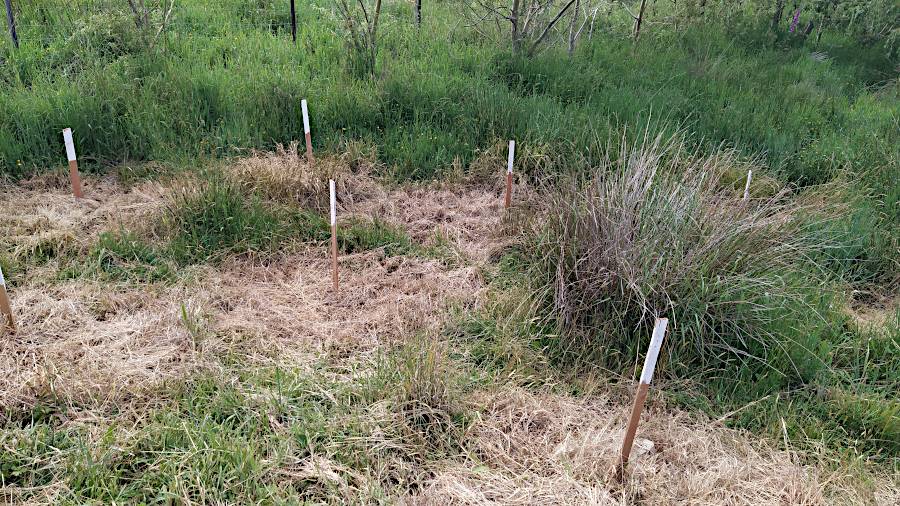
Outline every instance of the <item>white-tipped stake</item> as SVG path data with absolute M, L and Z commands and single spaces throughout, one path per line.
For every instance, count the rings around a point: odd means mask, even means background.
M 309 162 L 312 162 L 313 158 L 312 150 L 310 125 L 308 111 L 307 101 L 302 98 L 301 103 L 302 115 L 304 130 L 306 146 L 307 158 Z
M 15 332 L 16 329 L 10 302 L 6 288 L 5 279 L 2 271 L 2 267 L 0 267 L 0 312 L 4 317 L 5 323 L 4 327 L 8 328 L 11 332 Z
M 616 465 L 616 474 L 621 477 L 627 466 L 641 414 L 655 369 L 662 343 L 665 335 L 668 322 L 668 318 L 657 318 L 650 345 L 645 360 L 631 414 L 623 441 L 622 450 Z
M 751 168 L 748 172 L 745 187 L 743 196 L 743 200 L 747 200 L 749 199 L 750 191 L 750 187 L 752 179 L 752 170 Z
M 80 176 L 78 170 L 77 160 L 71 128 L 67 128 L 62 131 L 63 134 L 66 152 L 70 171 L 70 179 L 74 194 L 76 198 L 80 198 L 83 196 L 81 188 Z
M 330 204 L 331 236 L 332 269 L 333 290 L 337 291 L 339 286 L 338 281 L 337 245 L 336 228 L 336 193 L 334 180 L 329 180 L 330 194 Z
M 511 205 L 511 197 L 513 176 L 512 175 L 515 151 L 515 140 L 510 140 L 509 145 L 507 169 L 506 180 L 505 209 L 509 209 Z

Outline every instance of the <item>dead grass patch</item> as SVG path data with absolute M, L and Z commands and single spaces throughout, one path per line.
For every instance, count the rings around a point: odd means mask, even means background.
M 634 450 L 630 475 L 622 485 L 612 480 L 608 472 L 619 450 L 629 407 L 610 404 L 601 398 L 585 402 L 559 396 L 531 394 L 523 391 L 507 391 L 476 398 L 474 403 L 487 406 L 468 438 L 476 461 L 451 465 L 439 472 L 421 495 L 407 501 L 416 504 L 710 504 L 823 504 L 835 501 L 848 504 L 868 504 L 872 498 L 869 494 L 846 487 L 848 483 L 836 476 L 822 476 L 816 468 L 798 464 L 794 455 L 775 449 L 764 442 L 753 442 L 741 433 L 689 418 L 680 412 L 648 410 L 638 436 L 652 442 Z M 889 479 L 879 484 L 885 500 L 892 500 Z
M 16 288 L 12 304 L 19 323 L 18 333 L 0 340 L 0 406 L 4 410 L 28 410 L 41 401 L 98 408 L 104 410 L 123 398 L 138 396 L 170 379 L 179 377 L 198 367 L 201 361 L 201 350 L 182 320 L 182 304 L 188 315 L 200 315 L 204 310 L 207 294 L 180 287 L 158 293 L 142 290 L 116 291 L 95 283 L 69 282 L 55 286 L 27 285 Z
M 330 262 L 326 252 L 312 250 L 271 260 L 236 258 L 224 265 L 211 283 L 215 288 L 222 313 L 214 319 L 216 332 L 234 336 L 247 335 L 263 336 L 267 345 L 265 355 L 287 358 L 298 353 L 303 361 L 310 350 L 345 357 L 353 352 L 374 350 L 379 345 L 390 343 L 422 331 L 435 330 L 443 323 L 441 312 L 451 300 L 467 300 L 473 304 L 481 281 L 474 267 L 445 270 L 438 261 L 411 257 L 386 257 L 380 250 L 345 256 L 340 259 L 340 292 L 334 293 L 331 288 Z
M 165 202 L 165 188 L 157 182 L 145 182 L 126 191 L 111 177 L 96 178 L 88 177 L 83 179 L 85 198 L 76 200 L 68 187 L 49 183 L 56 179 L 50 176 L 41 176 L 26 181 L 20 186 L 8 185 L 0 193 L 0 233 L 3 248 L 7 250 L 13 260 L 22 260 L 35 254 L 56 256 L 68 251 L 80 251 L 92 244 L 102 232 L 122 228 L 146 230 L 154 225 Z
M 307 161 L 305 154 L 298 151 L 298 142 L 293 142 L 286 147 L 279 144 L 274 152 L 255 152 L 229 166 L 226 171 L 227 177 L 248 193 L 255 193 L 266 199 L 325 212 L 329 207 L 329 179 L 335 179 L 338 200 L 346 206 L 356 201 L 384 196 L 384 190 L 370 178 L 376 163 L 373 159 L 356 157 L 346 154 L 342 156 L 317 156 L 312 163 Z

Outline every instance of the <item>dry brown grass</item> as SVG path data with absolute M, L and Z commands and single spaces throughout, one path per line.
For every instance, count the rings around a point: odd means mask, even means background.
M 438 261 L 407 257 L 387 257 L 377 251 L 345 256 L 340 259 L 340 290 L 336 293 L 331 289 L 330 260 L 324 250 L 308 251 L 267 261 L 236 258 L 223 265 L 221 271 L 206 281 L 208 287 L 217 294 L 216 304 L 221 309 L 214 322 L 215 333 L 227 336 L 257 336 L 266 342 L 265 355 L 283 360 L 298 353 L 321 352 L 343 357 L 355 352 L 365 352 L 421 331 L 437 329 L 443 322 L 442 311 L 450 301 L 467 299 L 470 304 L 475 302 L 480 279 L 476 270 L 472 267 L 445 270 Z
M 328 250 L 298 246 L 294 252 L 264 257 L 235 256 L 225 260 L 218 270 L 200 267 L 171 289 L 114 287 L 83 280 L 60 283 L 54 280 L 53 265 L 24 274 L 11 292 L 20 332 L 0 344 L 0 408 L 26 410 L 43 398 L 57 398 L 69 404 L 101 409 L 148 392 L 164 382 L 209 365 L 220 350 L 240 351 L 250 360 L 307 363 L 314 354 L 345 356 L 441 326 L 446 306 L 455 300 L 474 305 L 481 282 L 476 266 L 448 268 L 438 261 L 413 257 L 387 257 L 377 250 L 340 258 L 341 291 L 331 292 Z M 165 204 L 168 191 L 156 183 L 145 183 L 126 193 L 110 178 L 85 178 L 87 200 L 72 199 L 64 185 L 35 184 L 33 189 L 14 187 L 4 192 L 2 227 L 10 250 L 27 254 L 40 236 L 51 236 L 79 251 L 86 250 L 102 231 L 125 227 L 142 229 Z M 415 239 L 426 240 L 439 232 L 460 251 L 476 243 L 478 237 L 490 237 L 501 216 L 491 216 L 490 197 L 462 191 L 417 189 L 386 191 L 364 174 L 344 189 L 368 188 L 368 192 L 343 200 L 342 216 L 378 216 L 409 230 Z M 277 155 L 257 155 L 238 164 L 241 180 L 273 198 L 289 194 L 276 188 L 294 186 L 296 179 L 269 179 L 298 164 L 296 152 L 285 151 Z M 464 208 L 465 199 L 480 199 L 484 207 Z M 182 303 L 193 316 L 187 325 L 182 316 Z M 441 215 L 446 218 L 429 223 L 429 217 Z M 318 159 L 316 164 L 339 163 Z
M 225 175 L 248 193 L 254 192 L 267 199 L 325 212 L 329 207 L 329 178 L 336 181 L 338 199 L 346 206 L 356 201 L 384 197 L 384 190 L 370 177 L 377 163 L 371 158 L 346 154 L 342 156 L 317 156 L 312 163 L 308 162 L 304 153 L 298 151 L 297 141 L 286 147 L 279 145 L 275 152 L 255 152 L 229 166 Z
M 134 289 L 114 290 L 96 283 L 73 281 L 51 287 L 27 284 L 16 288 L 13 307 L 18 319 L 19 331 L 13 336 L 6 336 L 0 343 L 0 410 L 28 410 L 41 399 L 105 411 L 124 399 L 140 395 L 170 379 L 181 376 L 198 367 L 202 357 L 197 344 L 181 320 L 181 305 L 192 315 L 202 312 L 209 294 L 178 287 L 158 293 Z
M 891 489 L 892 479 L 884 479 L 874 494 L 863 488 L 855 489 L 849 479 L 835 475 L 824 476 L 816 467 L 800 465 L 792 453 L 773 449 L 770 443 L 750 439 L 744 434 L 707 422 L 702 422 L 676 411 L 646 410 L 638 436 L 652 442 L 652 451 L 634 449 L 629 475 L 622 484 L 612 478 L 610 470 L 619 449 L 629 406 L 611 404 L 602 398 L 581 401 L 557 395 L 533 394 L 518 390 L 486 394 L 472 401 L 485 407 L 469 438 L 473 460 L 463 463 L 452 463 L 438 472 L 422 494 L 407 500 L 412 504 L 522 505 L 531 504 L 681 504 L 704 505 L 741 504 L 896 504 L 897 492 Z
M 341 257 L 341 292 L 331 292 L 326 249 L 295 244 L 272 256 L 230 256 L 216 268 L 201 266 L 172 286 L 114 287 L 90 280 L 55 281 L 48 268 L 19 276 L 11 292 L 20 332 L 0 338 L 0 411 L 26 411 L 41 399 L 53 397 L 69 405 L 68 420 L 102 428 L 110 412 L 131 412 L 136 420 L 146 414 L 163 384 L 204 368 L 216 368 L 227 354 L 240 354 L 247 364 L 274 364 L 300 368 L 323 358 L 332 364 L 369 363 L 377 351 L 419 334 L 433 335 L 443 325 L 449 303 L 472 309 L 484 300 L 480 266 L 506 243 L 500 188 L 435 184 L 386 189 L 344 159 L 321 160 L 322 173 L 309 179 L 294 146 L 277 154 L 258 154 L 237 164 L 229 173 L 249 191 L 257 191 L 270 199 L 321 209 L 322 177 L 344 178 L 341 216 L 377 217 L 405 229 L 416 242 L 448 241 L 461 257 L 460 268 L 418 257 L 387 257 L 379 250 Z M 634 458 L 631 476 L 622 485 L 611 480 L 608 472 L 619 445 L 629 406 L 594 396 L 586 401 L 559 395 L 529 393 L 503 386 L 471 395 L 465 402 L 478 415 L 462 439 L 466 457 L 449 455 L 428 464 L 403 453 L 417 451 L 409 431 L 390 434 L 374 430 L 364 441 L 374 449 L 393 449 L 395 462 L 364 474 L 328 457 L 330 449 L 273 468 L 273 484 L 308 487 L 312 496 L 328 497 L 335 503 L 368 502 L 399 476 L 414 476 L 426 486 L 393 499 L 412 504 L 897 504 L 898 477 L 877 477 L 858 487 L 853 476 L 832 476 L 767 443 L 678 412 L 650 408 L 638 436 L 653 442 L 653 450 Z M 86 177 L 86 201 L 72 200 L 64 180 L 49 179 L 3 189 L 0 198 L 0 228 L 9 251 L 27 252 L 42 235 L 81 250 L 101 232 L 123 225 L 144 230 L 164 203 L 167 189 L 155 183 L 141 183 L 127 193 L 111 179 Z M 379 402 L 371 410 L 372 427 L 391 426 L 399 415 L 414 420 L 438 406 L 440 427 L 456 399 L 434 385 L 431 376 L 445 374 L 437 367 L 418 384 L 413 381 L 396 393 L 407 408 Z M 23 495 L 36 503 L 51 503 L 67 486 L 56 480 L 42 491 Z M 437 398 L 422 408 L 419 398 Z M 408 377 L 421 377 L 414 367 Z
M 4 186 L 0 192 L 0 252 L 6 250 L 13 261 L 25 258 L 39 250 L 53 250 L 57 255 L 70 251 L 80 251 L 95 240 L 101 232 L 123 228 L 145 230 L 152 228 L 164 203 L 165 188 L 156 182 L 145 182 L 125 191 L 112 177 L 95 178 L 89 177 L 83 179 L 85 198 L 77 199 L 72 196 L 68 183 L 60 184 L 58 176 L 51 174 L 24 181 L 20 186 L 12 185 Z

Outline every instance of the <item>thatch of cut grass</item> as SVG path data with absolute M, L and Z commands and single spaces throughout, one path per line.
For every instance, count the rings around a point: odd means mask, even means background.
M 513 390 L 472 399 L 487 407 L 472 429 L 469 439 L 474 462 L 444 469 L 431 480 L 417 504 L 498 504 L 515 505 L 538 504 L 684 504 L 712 505 L 729 504 L 824 504 L 823 483 L 815 469 L 798 465 L 790 453 L 774 450 L 764 444 L 752 443 L 735 432 L 687 419 L 683 414 L 650 410 L 641 426 L 640 436 L 652 442 L 652 449 L 635 455 L 630 476 L 621 485 L 612 479 L 609 471 L 619 449 L 628 411 L 626 406 L 614 406 L 600 398 L 587 403 L 560 396 L 549 396 Z

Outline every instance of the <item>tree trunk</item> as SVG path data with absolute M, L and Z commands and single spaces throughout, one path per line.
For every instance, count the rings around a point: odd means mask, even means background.
M 377 32 L 382 4 L 382 0 L 376 0 L 371 24 L 370 33 L 371 66 L 372 71 L 374 72 L 377 52 Z
M 513 52 L 516 55 L 520 54 L 521 50 L 521 43 L 519 29 L 519 20 L 520 0 L 513 0 L 512 9 L 510 15 L 512 44 Z
M 638 16 L 635 22 L 634 38 L 637 39 L 639 36 L 644 13 L 646 4 L 646 0 L 642 0 L 641 2 Z
M 783 15 L 783 11 L 785 6 L 785 0 L 776 0 L 775 10 L 774 11 L 772 21 L 772 29 L 774 30 L 778 28 L 780 24 Z
M 291 24 L 291 28 L 292 38 L 293 42 L 296 42 L 296 31 L 297 27 L 296 23 L 296 19 L 295 0 L 290 0 L 290 8 Z
M 578 15 L 579 12 L 580 0 L 576 0 L 569 29 L 568 48 L 568 53 L 570 57 L 574 54 L 576 34 L 575 28 Z
M 14 44 L 15 48 L 19 48 L 19 44 L 17 34 L 15 22 L 14 15 L 11 3 L 11 0 L 6 0 L 6 9 L 9 31 Z
M 422 0 L 415 0 L 415 19 L 416 27 L 419 28 L 421 24 L 421 10 Z

